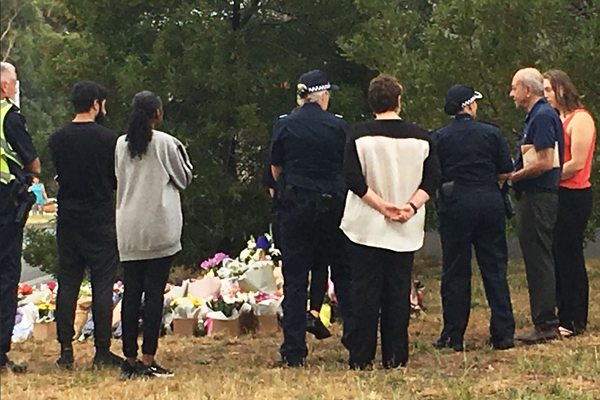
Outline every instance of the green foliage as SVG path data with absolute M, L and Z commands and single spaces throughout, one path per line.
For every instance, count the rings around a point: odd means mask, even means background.
M 146 88 L 159 94 L 164 101 L 165 123 L 159 128 L 178 137 L 187 145 L 197 178 L 183 196 L 185 221 L 180 262 L 191 266 L 220 250 L 233 254 L 243 247 L 246 237 L 264 232 L 269 221 L 270 202 L 260 178 L 267 154 L 273 120 L 295 107 L 294 85 L 299 75 L 310 69 L 321 68 L 343 89 L 333 95 L 331 111 L 343 114 L 349 123 L 371 117 L 364 97 L 369 80 L 379 71 L 396 75 L 407 89 L 403 101 L 403 117 L 431 130 L 449 122 L 442 109 L 444 91 L 452 84 L 461 82 L 474 86 L 484 94 L 479 118 L 499 124 L 513 149 L 525 114 L 515 108 L 508 96 L 512 74 L 521 66 L 535 66 L 543 70 L 560 67 L 570 74 L 593 115 L 600 116 L 600 70 L 600 20 L 597 7 L 588 2 L 556 0 L 518 0 L 507 2 L 496 0 L 231 0 L 197 0 L 184 2 L 171 0 L 2 0 L 2 32 L 6 30 L 9 18 L 21 7 L 1 45 L 2 55 L 17 63 L 22 85 L 22 107 L 43 163 L 43 178 L 52 196 L 51 178 L 54 174 L 45 144 L 49 132 L 71 118 L 70 89 L 77 80 L 95 79 L 109 89 L 107 125 L 121 134 L 125 132 L 130 101 L 135 93 Z M 600 204 L 595 206 L 590 226 L 595 228 L 600 220 Z M 593 179 L 598 184 L 600 172 L 596 163 Z
M 56 238 L 55 234 L 51 231 L 47 229 L 43 229 L 32 227 L 28 227 L 24 233 L 24 243 L 23 258 L 30 266 L 37 267 L 56 278 L 58 277 L 59 261 Z

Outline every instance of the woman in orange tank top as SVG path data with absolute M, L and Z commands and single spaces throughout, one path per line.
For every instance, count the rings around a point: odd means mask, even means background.
M 592 208 L 592 194 L 590 178 L 596 135 L 594 119 L 582 106 L 578 92 L 567 74 L 560 70 L 550 70 L 544 74 L 544 91 L 546 99 L 560 115 L 563 125 L 565 146 L 562 175 L 559 185 L 559 201 L 557 219 L 554 231 L 553 249 L 556 270 L 557 302 L 560 330 L 564 337 L 583 333 L 586 329 L 588 317 L 589 287 L 583 250 L 584 233 Z

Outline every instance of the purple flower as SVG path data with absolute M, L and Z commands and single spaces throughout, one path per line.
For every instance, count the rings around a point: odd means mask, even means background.
M 256 247 L 260 249 L 267 250 L 270 248 L 270 244 L 268 240 L 267 240 L 265 236 L 261 236 L 257 239 L 256 246 Z
M 215 261 L 215 266 L 219 265 L 222 261 L 230 257 L 226 254 L 221 252 L 217 253 L 213 256 L 214 263 Z
M 209 270 L 212 267 L 211 260 L 210 259 L 203 261 L 200 266 L 202 267 L 201 268 L 205 270 Z

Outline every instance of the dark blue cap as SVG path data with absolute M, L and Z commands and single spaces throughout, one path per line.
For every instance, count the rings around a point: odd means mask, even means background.
M 338 90 L 339 87 L 330 83 L 328 79 L 326 74 L 322 71 L 318 70 L 313 70 L 304 74 L 299 78 L 299 82 L 297 90 L 300 96 L 304 96 L 310 93 L 326 90 Z
M 465 107 L 475 101 L 484 97 L 479 92 L 475 91 L 473 87 L 458 84 L 450 87 L 446 92 L 445 101 L 446 99 L 444 110 L 447 115 L 456 115 Z

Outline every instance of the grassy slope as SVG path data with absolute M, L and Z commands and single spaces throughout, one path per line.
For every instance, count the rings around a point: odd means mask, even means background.
M 529 347 L 519 347 L 502 353 L 482 346 L 487 334 L 489 314 L 478 273 L 473 282 L 472 314 L 466 340 L 474 349 L 465 353 L 435 350 L 429 345 L 441 329 L 441 314 L 439 292 L 439 266 L 434 262 L 422 262 L 414 269 L 426 287 L 425 303 L 429 308 L 427 315 L 411 320 L 412 352 L 408 367 L 394 371 L 378 369 L 368 372 L 353 372 L 346 369 L 347 354 L 339 342 L 339 327 L 334 327 L 336 337 L 322 342 L 309 338 L 310 353 L 307 367 L 302 369 L 277 369 L 272 364 L 281 336 L 245 336 L 239 339 L 219 337 L 192 338 L 166 337 L 161 339 L 158 357 L 159 361 L 176 372 L 175 378 L 164 380 L 120 382 L 116 370 L 91 371 L 88 366 L 93 355 L 92 343 L 78 344 L 75 349 L 78 368 L 73 372 L 58 371 L 52 364 L 57 357 L 59 346 L 55 343 L 35 343 L 31 341 L 15 346 L 12 356 L 15 360 L 29 360 L 30 373 L 23 376 L 2 374 L 2 400 L 83 399 L 295 399 L 303 400 L 342 399 L 600 399 L 600 260 L 590 260 L 588 264 L 591 284 L 590 332 L 582 337 Z M 522 263 L 511 263 L 509 278 L 518 333 L 530 328 L 527 290 Z M 113 349 L 120 353 L 120 342 L 115 340 Z

